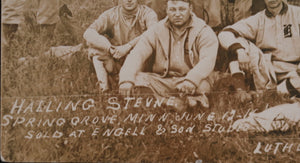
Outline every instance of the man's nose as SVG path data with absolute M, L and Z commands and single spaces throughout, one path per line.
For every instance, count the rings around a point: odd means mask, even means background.
M 179 10 L 176 10 L 175 15 L 176 16 L 180 16 L 181 14 Z

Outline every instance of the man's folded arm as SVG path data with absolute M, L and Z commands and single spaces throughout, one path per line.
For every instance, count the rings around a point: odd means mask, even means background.
M 254 15 L 256 16 L 252 16 L 243 20 L 241 20 L 234 24 L 230 26 L 226 27 L 220 32 L 218 36 L 221 46 L 227 50 L 231 50 L 229 48 L 233 45 L 239 43 L 238 39 L 236 38 L 241 37 L 242 37 L 248 40 L 254 41 L 256 39 L 258 30 L 260 16 L 258 15 Z
M 227 50 L 229 50 L 229 48 L 231 45 L 239 43 L 237 37 L 230 31 L 221 31 L 223 32 L 219 33 L 218 38 L 221 46 Z
M 97 49 L 107 52 L 109 52 L 111 45 L 110 41 L 103 35 L 101 35 L 101 34 L 106 32 L 108 29 L 110 21 L 109 20 L 109 14 L 107 11 L 100 15 L 99 18 L 92 24 L 91 24 L 85 32 L 83 37 L 87 42 L 90 45 Z

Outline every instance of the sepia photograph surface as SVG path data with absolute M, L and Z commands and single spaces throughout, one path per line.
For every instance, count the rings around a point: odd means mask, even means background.
M 6 162 L 171 162 L 205 163 L 218 162 L 299 162 L 300 158 L 300 0 L 1 0 L 1 151 L 1 161 Z

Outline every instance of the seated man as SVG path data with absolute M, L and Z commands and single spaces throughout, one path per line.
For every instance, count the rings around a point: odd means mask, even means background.
M 121 94 L 126 95 L 130 94 L 134 86 L 141 87 L 149 87 L 157 98 L 170 97 L 176 95 L 182 95 L 176 100 L 182 104 L 186 102 L 192 106 L 200 102 L 203 106 L 208 107 L 208 102 L 204 93 L 210 92 L 210 84 L 207 77 L 212 73 L 215 63 L 218 47 L 218 40 L 212 29 L 202 20 L 196 17 L 192 12 L 191 4 L 190 0 L 168 0 L 167 7 L 167 17 L 151 29 L 145 32 L 135 48 L 129 54 L 120 72 L 119 90 Z M 141 72 L 145 63 L 148 59 L 152 60 L 151 73 Z
M 156 13 L 151 9 L 143 5 L 139 5 L 137 0 L 120 0 L 121 5 L 115 7 L 106 11 L 102 14 L 99 17 L 86 31 L 84 34 L 84 37 L 87 42 L 89 46 L 89 56 L 92 56 L 94 66 L 98 80 L 101 92 L 105 92 L 109 90 L 108 79 L 108 73 L 118 73 L 119 70 L 125 58 L 125 57 L 136 44 L 139 39 L 139 36 L 150 27 L 158 22 Z
M 255 15 L 240 21 L 231 26 L 226 27 L 219 35 L 219 39 L 222 46 L 229 51 L 231 60 L 229 67 L 233 76 L 239 84 L 239 90 L 245 90 L 246 86 L 244 82 L 244 74 L 243 70 L 252 74 L 256 90 L 273 89 L 277 88 L 278 91 L 282 93 L 289 93 L 293 96 L 298 95 L 299 97 L 300 85 L 299 69 L 300 57 L 300 8 L 295 6 L 288 5 L 282 0 L 264 0 L 267 8 Z

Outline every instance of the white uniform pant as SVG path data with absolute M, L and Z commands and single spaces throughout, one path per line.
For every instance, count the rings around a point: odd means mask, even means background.
M 256 45 L 249 41 L 243 38 L 239 38 L 239 41 L 245 49 L 250 58 L 249 72 L 253 74 L 254 83 L 256 87 L 257 90 L 272 89 L 276 88 L 279 83 L 288 79 L 293 86 L 293 87 L 300 92 L 300 77 L 299 73 L 300 69 L 300 63 L 295 62 L 273 61 L 272 58 L 272 54 L 270 53 L 266 53 L 264 54 L 261 49 L 259 49 Z

